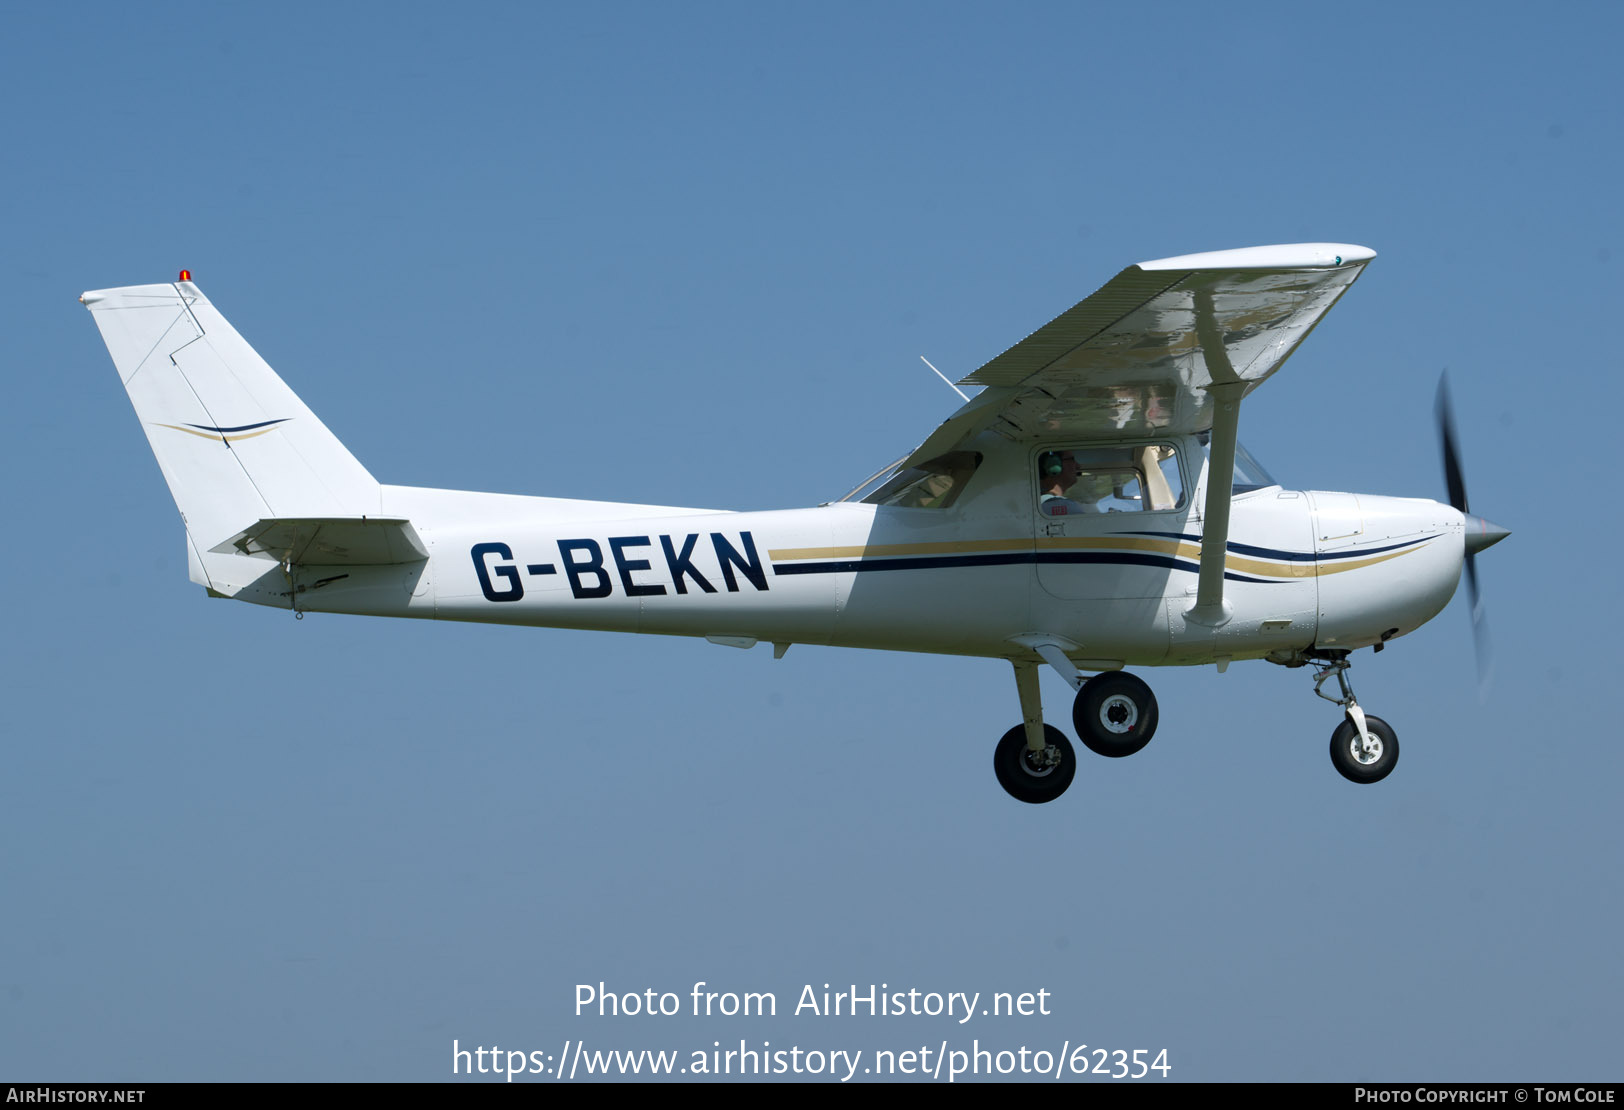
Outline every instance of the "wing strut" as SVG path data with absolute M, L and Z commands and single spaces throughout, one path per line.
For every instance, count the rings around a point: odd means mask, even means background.
M 1215 402 L 1210 439 L 1202 545 L 1196 602 L 1185 614 L 1188 621 L 1216 628 L 1228 622 L 1233 612 L 1223 593 L 1240 404 L 1247 387 L 1231 363 L 1216 314 L 1211 288 L 1197 290 L 1194 297 L 1196 331 L 1213 383 L 1207 388 Z

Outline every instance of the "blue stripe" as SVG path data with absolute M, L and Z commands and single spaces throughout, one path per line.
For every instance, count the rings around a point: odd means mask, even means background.
M 984 555 L 900 557 L 879 559 L 846 559 L 773 565 L 774 575 L 826 574 L 927 569 L 940 569 L 1023 564 L 1054 565 L 1074 564 L 1143 566 L 1197 573 L 1199 565 L 1191 561 L 1158 554 L 1112 552 L 1014 552 Z M 1261 584 L 1280 584 L 1274 580 L 1226 572 L 1226 580 Z
M 247 431 L 274 425 L 284 422 L 292 418 L 281 418 L 237 427 L 217 427 L 193 424 L 187 424 L 188 427 L 219 434 L 229 434 Z
M 1231 542 L 1227 544 L 1227 551 L 1238 554 L 1276 559 L 1291 562 L 1316 562 L 1355 558 L 1405 548 L 1437 537 L 1430 535 L 1416 539 L 1386 546 L 1334 553 L 1303 553 Z M 1181 540 L 1198 544 L 1202 542 L 1202 536 L 1180 533 L 1144 531 L 1119 533 L 1123 535 L 1132 535 Z

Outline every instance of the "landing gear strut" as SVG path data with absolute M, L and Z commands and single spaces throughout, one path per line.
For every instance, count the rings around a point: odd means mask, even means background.
M 1076 757 L 1071 743 L 1061 731 L 1043 722 L 1036 662 L 1017 660 L 1013 663 L 1024 723 L 1009 730 L 997 744 L 994 759 L 995 772 L 1001 786 L 1013 797 L 1022 802 L 1038 804 L 1058 798 L 1072 782 L 1076 768 Z
M 1374 783 L 1386 777 L 1395 768 L 1400 749 L 1394 731 L 1383 719 L 1365 713 L 1358 704 L 1346 675 L 1350 664 L 1345 651 L 1318 661 L 1324 665 L 1316 673 L 1315 694 L 1344 708 L 1346 718 L 1333 733 L 1330 743 L 1330 757 L 1337 771 L 1351 781 L 1363 784 Z M 1333 675 L 1337 678 L 1343 697 L 1337 698 L 1323 692 L 1322 684 Z

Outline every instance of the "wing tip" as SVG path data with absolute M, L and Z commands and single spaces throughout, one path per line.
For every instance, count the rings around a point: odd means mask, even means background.
M 1138 263 L 1137 267 L 1143 271 L 1202 270 L 1264 270 L 1327 269 L 1369 262 L 1377 253 L 1368 247 L 1351 244 L 1327 243 L 1302 243 L 1260 246 L 1179 256 Z

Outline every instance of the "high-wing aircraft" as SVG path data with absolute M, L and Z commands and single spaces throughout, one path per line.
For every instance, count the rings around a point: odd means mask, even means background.
M 1213 252 L 1140 263 L 962 380 L 983 388 L 904 457 L 837 502 L 807 508 L 747 513 L 380 485 L 182 273 L 176 282 L 85 292 L 80 300 L 92 311 L 186 525 L 190 579 L 213 595 L 287 609 L 696 636 L 736 648 L 771 642 L 778 657 L 796 642 L 991 657 L 1012 663 L 1022 720 L 996 743 L 998 782 L 1017 800 L 1046 803 L 1065 791 L 1077 766 L 1068 736 L 1042 720 L 1038 667 L 1048 665 L 1074 689 L 1073 724 L 1084 746 L 1110 758 L 1137 753 L 1157 731 L 1158 704 L 1147 684 L 1124 667 L 1208 665 L 1258 658 L 1288 667 L 1316 666 L 1315 692 L 1345 710 L 1329 745 L 1336 770 L 1355 783 L 1384 779 L 1399 757 L 1394 730 L 1359 706 L 1347 678 L 1351 654 L 1413 631 L 1445 608 L 1465 565 L 1476 605 L 1475 553 L 1509 533 L 1470 514 L 1445 400 L 1440 396 L 1450 502 L 1282 489 L 1236 441 L 1243 400 L 1280 367 L 1376 255 L 1353 244 L 1298 244 Z

